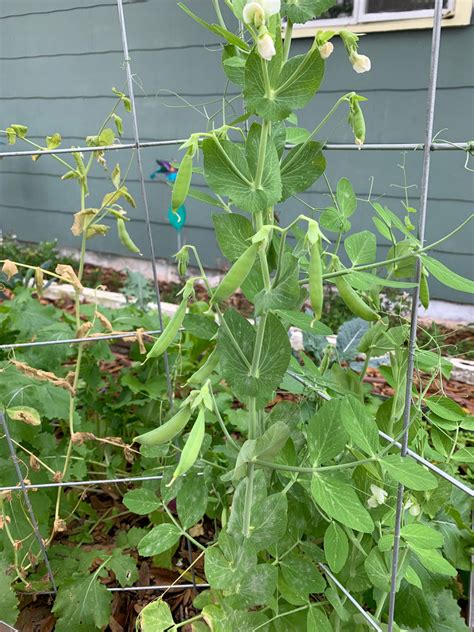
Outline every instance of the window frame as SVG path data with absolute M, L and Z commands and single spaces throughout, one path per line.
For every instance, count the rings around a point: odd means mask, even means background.
M 354 0 L 354 10 L 352 16 L 339 18 L 309 21 L 305 24 L 294 24 L 293 38 L 314 37 L 318 30 L 332 28 L 337 31 L 342 28 L 359 33 L 428 29 L 433 27 L 433 10 L 427 10 L 375 13 L 370 14 L 365 11 L 369 0 Z M 448 0 L 448 6 L 443 10 L 442 27 L 455 27 L 470 25 L 474 0 Z

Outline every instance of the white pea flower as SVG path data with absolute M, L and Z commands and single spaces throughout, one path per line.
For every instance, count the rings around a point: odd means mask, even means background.
M 353 51 L 349 58 L 354 70 L 358 73 L 362 73 L 370 71 L 371 67 L 371 61 L 368 56 L 359 54 L 355 51 Z
M 257 42 L 257 47 L 259 55 L 265 60 L 270 61 L 276 53 L 275 46 L 272 38 L 268 32 L 258 37 Z
M 266 18 L 268 18 L 280 12 L 281 4 L 281 0 L 257 0 L 264 10 Z
M 334 45 L 329 41 L 318 47 L 319 48 L 319 52 L 322 59 L 324 60 L 330 57 L 334 50 Z
M 409 510 L 410 515 L 411 515 L 415 517 L 419 516 L 421 512 L 421 508 L 418 503 L 414 500 L 413 499 L 409 499 L 406 503 L 404 508 Z
M 243 19 L 244 23 L 249 24 L 254 24 L 258 28 L 265 23 L 265 13 L 263 8 L 260 2 L 249 2 L 244 6 L 243 13 Z
M 380 505 L 384 504 L 388 494 L 385 490 L 371 483 L 370 488 L 372 495 L 368 500 L 367 504 L 370 508 L 374 508 Z

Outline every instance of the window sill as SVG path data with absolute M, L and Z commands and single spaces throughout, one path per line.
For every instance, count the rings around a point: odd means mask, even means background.
M 314 23 L 305 25 L 295 25 L 293 32 L 293 38 L 298 38 L 313 37 L 320 30 L 333 30 L 337 31 L 343 28 L 349 31 L 359 33 L 386 32 L 408 30 L 414 30 L 431 29 L 433 25 L 433 18 L 420 18 L 416 19 L 406 19 L 369 22 L 345 25 L 337 22 L 333 26 L 326 24 L 316 27 Z M 473 5 L 472 0 L 457 0 L 453 15 L 442 18 L 442 27 L 456 27 L 465 26 L 470 24 Z

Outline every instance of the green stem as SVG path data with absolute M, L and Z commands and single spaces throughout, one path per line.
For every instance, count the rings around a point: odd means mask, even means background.
M 185 537 L 198 548 L 203 551 L 205 551 L 206 547 L 196 540 L 185 530 L 182 527 L 174 517 L 164 502 L 163 507 L 168 516 L 171 520 L 173 524 L 177 527 L 184 537 Z
M 276 470 L 303 473 L 311 473 L 323 472 L 346 469 L 370 462 L 374 462 L 378 460 L 378 457 L 373 457 L 371 458 L 363 459 L 356 461 L 336 465 L 316 467 L 311 467 L 293 466 L 275 463 L 259 459 L 254 459 L 252 462 L 263 467 L 265 467 Z
M 292 38 L 293 26 L 293 22 L 288 18 L 286 26 L 284 43 L 283 52 L 283 64 L 288 60 L 291 43 Z
M 270 123 L 265 120 L 261 128 L 261 132 L 259 148 L 257 166 L 255 180 L 255 188 L 256 190 L 261 188 L 264 167 L 265 165 L 265 157 L 269 132 L 269 127 Z
M 217 404 L 213 390 L 211 385 L 209 381 L 209 390 L 212 400 L 214 408 L 215 413 L 222 430 L 229 443 L 232 447 L 238 451 L 240 451 L 240 447 L 235 441 L 230 434 L 227 429 L 225 423 L 222 418 L 219 408 Z
M 219 0 L 212 0 L 213 4 L 220 26 L 227 30 L 227 28 L 220 9 Z
M 203 615 L 199 614 L 180 623 L 174 625 L 174 629 L 177 629 L 184 626 L 192 623 L 199 620 L 203 619 Z
M 55 154 L 49 154 L 50 156 L 59 162 L 69 170 L 71 170 L 75 171 L 75 169 L 68 163 L 66 161 Z M 41 151 L 45 151 L 47 149 L 25 137 L 20 139 Z M 0 132 L 4 132 L 4 130 L 0 130 Z

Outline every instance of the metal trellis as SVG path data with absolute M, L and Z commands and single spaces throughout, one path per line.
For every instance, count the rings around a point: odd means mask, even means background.
M 154 243 L 140 150 L 146 148 L 181 145 L 185 139 L 140 141 L 133 77 L 127 39 L 126 24 L 122 0 L 117 0 L 118 17 L 124 58 L 124 66 L 131 107 L 134 143 L 94 147 L 79 147 L 48 150 L 8 151 L 0 152 L 0 158 L 9 158 L 42 154 L 66 154 L 81 152 L 132 150 L 136 151 L 137 167 L 145 216 L 145 220 L 158 312 L 159 329 L 139 333 L 143 335 L 155 335 L 161 333 L 163 326 Z M 423 150 L 423 167 L 421 187 L 418 233 L 419 240 L 423 245 L 426 223 L 431 151 L 449 151 L 457 149 L 469 152 L 473 151 L 472 143 L 433 142 L 433 128 L 440 43 L 443 0 L 435 0 L 425 135 L 424 143 L 383 143 L 367 144 L 360 148 L 354 145 L 327 143 L 324 149 L 336 151 L 341 150 L 384 151 Z M 154 474 L 130 477 L 76 481 L 64 481 L 36 484 L 25 481 L 4 414 L 0 410 L 0 420 L 19 484 L 0 487 L 0 492 L 18 492 L 22 494 L 33 531 L 42 552 L 52 591 L 39 591 L 35 594 L 55 594 L 57 589 L 46 547 L 29 496 L 31 490 L 54 488 L 86 488 L 96 485 L 112 484 L 116 485 L 161 480 L 164 474 Z M 414 369 L 421 265 L 417 258 L 415 277 L 416 285 L 412 293 L 410 332 L 405 406 L 403 417 L 403 433 L 400 441 L 380 431 L 379 436 L 399 449 L 402 457 L 410 457 L 470 496 L 474 497 L 474 491 L 464 483 L 441 469 L 408 447 L 408 432 L 410 424 L 410 409 Z M 387 630 L 393 632 L 399 564 L 400 532 L 403 518 L 404 486 L 398 485 L 397 496 Z M 61 344 L 77 344 L 134 337 L 138 336 L 139 332 L 132 331 L 81 338 L 17 343 L 0 345 L 0 351 Z M 110 592 L 157 591 L 180 590 L 188 588 L 200 589 L 209 587 L 208 583 L 197 583 L 193 573 L 192 583 L 107 588 Z M 365 610 L 323 563 L 318 565 L 326 576 L 358 610 L 372 628 L 380 632 L 380 625 L 369 612 Z M 165 367 L 169 402 L 174 398 L 167 356 L 165 354 Z M 288 370 L 290 376 L 316 391 L 319 396 L 328 399 L 327 395 L 293 372 Z M 469 617 L 473 618 L 473 583 L 471 583 Z

